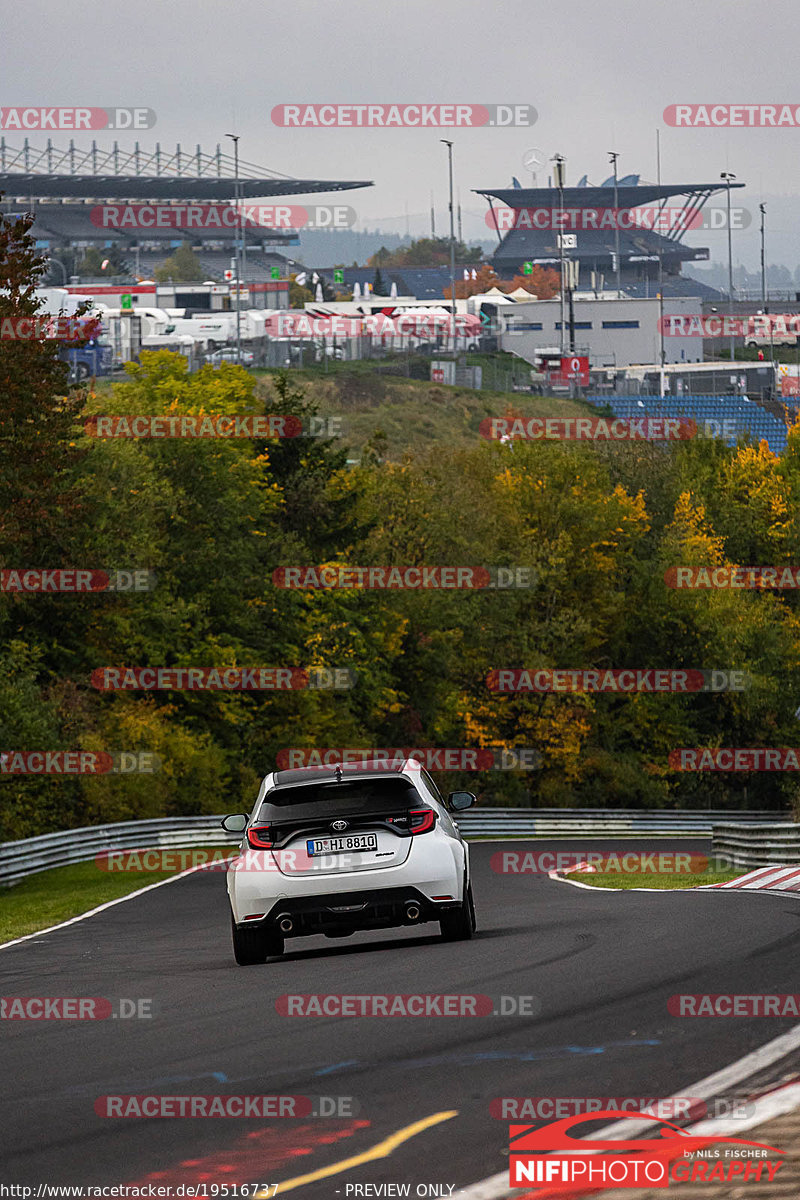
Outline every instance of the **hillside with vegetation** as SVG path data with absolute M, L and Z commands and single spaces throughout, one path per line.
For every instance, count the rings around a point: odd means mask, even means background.
M 0 745 L 5 750 L 147 750 L 162 760 L 158 774 L 48 777 L 2 774 L 2 841 L 59 828 L 147 817 L 250 809 L 259 778 L 288 747 L 531 746 L 542 756 L 540 770 L 441 776 L 443 787 L 471 786 L 485 803 L 561 806 L 783 806 L 797 795 L 792 773 L 679 772 L 670 767 L 670 752 L 680 747 L 796 745 L 800 676 L 800 624 L 796 591 L 722 590 L 678 591 L 665 584 L 665 572 L 677 565 L 800 563 L 800 435 L 794 430 L 780 459 L 763 444 L 728 448 L 714 441 L 651 443 L 488 442 L 477 429 L 486 414 L 582 412 L 569 402 L 442 388 L 421 381 L 344 372 L 257 376 L 229 364 L 188 374 L 183 360 L 167 352 L 145 353 L 123 380 L 94 393 L 65 391 L 65 379 L 45 342 L 0 345 L 0 563 L 3 568 L 149 569 L 157 584 L 142 593 L 40 594 L 0 591 Z M 490 671 L 499 668 L 687 668 L 746 672 L 747 690 L 680 694 L 497 694 L 486 685 Z M 533 585 L 519 590 L 287 590 L 272 581 L 281 566 L 333 564 L 525 566 Z M 84 425 L 89 414 L 263 414 L 340 416 L 351 427 L 345 437 L 133 439 L 89 436 Z M 349 690 L 236 691 L 100 691 L 91 681 L 98 667 L 348 668 L 356 678 Z M 19 233 L 0 250 L 17 274 L 10 297 L 0 299 L 0 315 L 32 302 L 26 285 L 35 273 L 32 247 Z

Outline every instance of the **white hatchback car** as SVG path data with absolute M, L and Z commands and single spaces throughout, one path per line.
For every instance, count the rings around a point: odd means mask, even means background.
M 225 817 L 222 824 L 228 831 L 245 833 L 239 855 L 228 868 L 227 885 L 230 900 L 234 956 L 239 965 L 250 965 L 284 953 L 284 938 L 323 934 L 334 939 L 364 930 L 439 922 L 444 940 L 471 939 L 476 926 L 467 846 L 447 810 L 464 810 L 476 802 L 470 792 L 453 792 L 445 802 L 432 779 L 416 760 L 408 759 L 396 767 L 378 763 L 276 771 L 264 777 L 252 813 Z

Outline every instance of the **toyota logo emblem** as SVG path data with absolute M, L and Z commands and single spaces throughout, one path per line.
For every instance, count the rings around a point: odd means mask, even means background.
M 333 821 L 331 826 L 333 830 L 340 831 L 345 830 L 348 826 L 348 822 L 344 820 L 337 820 Z

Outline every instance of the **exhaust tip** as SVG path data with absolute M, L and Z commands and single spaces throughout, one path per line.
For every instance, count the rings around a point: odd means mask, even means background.
M 406 919 L 413 922 L 419 919 L 420 915 L 420 909 L 418 903 L 411 902 L 406 905 L 405 909 Z
M 287 914 L 282 914 L 278 919 L 278 926 L 282 933 L 287 934 L 291 932 L 294 924 L 291 916 Z

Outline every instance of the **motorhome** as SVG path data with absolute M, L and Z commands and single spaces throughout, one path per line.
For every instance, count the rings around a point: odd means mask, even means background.
M 96 302 L 96 308 L 100 310 L 104 319 L 120 319 L 133 314 L 141 320 L 140 326 L 142 339 L 156 336 L 167 335 L 174 332 L 174 322 L 166 310 L 154 307 L 138 306 L 133 310 L 108 306 L 101 302 Z
M 186 310 L 171 309 L 167 311 L 170 327 L 163 332 L 188 336 L 201 344 L 204 351 L 212 352 L 236 337 L 236 320 L 235 313 L 223 312 L 186 316 Z
M 800 318 L 796 315 L 758 313 L 748 319 L 744 345 L 748 348 L 764 348 L 782 346 L 796 347 L 798 343 L 798 330 Z

